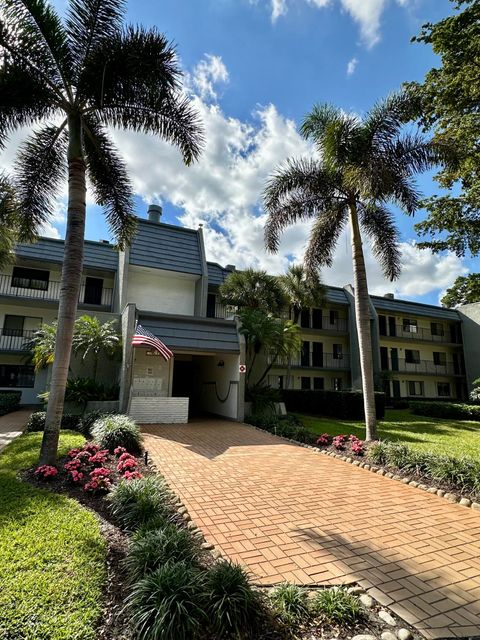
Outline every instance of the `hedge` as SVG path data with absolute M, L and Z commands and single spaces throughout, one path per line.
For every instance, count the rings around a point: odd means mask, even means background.
M 480 421 L 480 405 L 445 402 L 425 402 L 418 401 L 410 403 L 410 409 L 412 414 L 416 415 L 440 418 L 446 418 L 464 420 L 473 420 Z
M 5 415 L 9 413 L 18 409 L 20 402 L 21 396 L 21 392 L 8 392 L 6 393 L 0 393 L 0 416 Z
M 363 395 L 359 392 L 345 391 L 310 390 L 282 390 L 282 399 L 286 406 L 288 412 L 293 412 L 344 419 L 360 420 L 364 419 Z M 385 415 L 385 394 L 380 392 L 375 393 L 376 414 L 378 419 L 382 419 Z

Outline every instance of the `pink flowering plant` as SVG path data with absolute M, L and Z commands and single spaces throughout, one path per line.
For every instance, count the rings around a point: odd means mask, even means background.
M 127 449 L 124 447 L 119 446 L 114 449 L 114 454 L 116 457 L 120 457 L 123 454 L 127 453 Z
M 128 471 L 127 469 L 123 475 L 123 479 L 127 481 L 129 480 L 138 479 L 142 478 L 144 476 L 138 471 Z
M 89 458 L 88 463 L 95 467 L 100 467 L 108 461 L 109 457 L 109 450 L 99 450 Z
M 56 467 L 49 465 L 42 465 L 37 467 L 35 471 L 35 476 L 41 480 L 46 481 L 56 477 L 58 473 L 58 471 Z
M 92 492 L 107 491 L 110 487 L 112 483 L 110 476 L 111 472 L 108 468 L 98 467 L 89 473 L 90 481 L 84 485 L 84 491 L 88 492 Z
M 324 433 L 317 438 L 316 443 L 319 446 L 328 446 L 330 443 L 330 435 L 326 433 Z
M 132 471 L 136 469 L 138 465 L 137 460 L 132 456 L 126 457 L 122 459 L 123 455 L 117 464 L 117 468 L 118 472 L 123 474 L 127 471 Z
M 344 450 L 346 446 L 347 436 L 345 435 L 336 435 L 332 440 L 332 445 L 338 450 Z

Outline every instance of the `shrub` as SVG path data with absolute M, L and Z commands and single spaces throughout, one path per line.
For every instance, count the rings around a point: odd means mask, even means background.
M 226 561 L 219 561 L 207 572 L 205 580 L 205 592 L 208 618 L 214 632 L 219 638 L 230 637 L 238 638 L 251 636 L 254 631 L 258 629 L 258 623 L 262 610 L 262 604 L 259 594 L 252 589 L 245 571 L 240 565 Z
M 348 593 L 344 588 L 339 587 L 335 587 L 319 591 L 314 597 L 312 605 L 315 614 L 323 618 L 326 622 L 346 625 L 355 623 L 362 616 L 362 610 L 358 598 Z
M 46 481 L 52 479 L 58 475 L 58 471 L 55 466 L 45 465 L 40 465 L 34 472 L 35 476 L 41 480 Z
M 91 431 L 95 422 L 98 420 L 114 414 L 108 412 L 104 412 L 100 410 L 93 410 L 83 415 L 81 419 L 81 432 L 87 437 L 91 436 Z
M 204 610 L 204 575 L 183 562 L 177 563 L 170 562 L 157 568 L 136 583 L 127 599 L 127 606 L 131 612 L 131 618 L 138 640 L 193 640 L 207 625 L 207 619 Z
M 284 389 L 282 392 L 282 399 L 285 403 L 288 411 L 293 412 L 324 416 L 350 420 L 364 420 L 364 414 L 363 397 L 360 392 L 346 391 L 312 390 L 302 390 Z M 376 414 L 378 419 L 382 419 L 385 415 L 385 394 L 380 392 L 375 393 Z
M 27 432 L 34 432 L 43 431 L 45 427 L 46 412 L 36 412 L 32 413 L 26 425 L 25 430 Z M 76 431 L 82 432 L 81 421 L 81 416 L 67 414 L 63 414 L 61 422 L 61 428 Z
M 133 452 L 137 452 L 141 450 L 141 435 L 138 427 L 132 419 L 125 415 L 113 415 L 111 414 L 99 419 L 95 422 L 91 430 L 92 436 L 102 447 L 107 449 L 112 452 L 119 446 L 124 447 L 128 450 Z
M 125 471 L 123 475 L 123 479 L 127 481 L 128 480 L 138 479 L 143 478 L 143 474 L 141 472 L 137 471 L 127 471 L 129 470 Z
M 199 553 L 199 549 L 188 531 L 180 529 L 173 524 L 168 523 L 163 528 L 149 531 L 139 530 L 133 537 L 130 543 L 128 554 L 125 560 L 125 564 L 130 582 L 136 582 L 144 577 L 150 572 L 155 570 L 168 562 L 184 562 L 191 565 L 195 564 Z
M 0 416 L 5 415 L 18 409 L 20 402 L 21 396 L 21 392 L 10 392 L 6 393 L 0 393 Z
M 275 612 L 279 619 L 286 624 L 292 625 L 296 625 L 306 621 L 310 617 L 310 613 L 308 605 L 308 595 L 306 590 L 294 584 L 285 583 L 280 585 L 272 591 L 269 597 Z
M 329 434 L 325 433 L 319 436 L 316 441 L 317 446 L 328 446 L 330 443 L 331 437 Z
M 85 484 L 83 488 L 86 492 L 90 491 L 95 493 L 102 491 L 106 491 L 110 488 L 112 483 L 110 477 L 110 471 L 108 468 L 98 467 L 89 473 L 90 481 Z
M 367 456 L 373 463 L 382 465 L 386 464 L 387 454 L 387 450 L 388 446 L 386 442 L 378 441 L 369 446 Z
M 415 401 L 410 404 L 410 410 L 415 415 L 425 416 L 437 418 L 446 418 L 464 420 L 473 420 L 480 421 L 480 405 L 432 401 L 426 402 Z
M 347 435 L 338 435 L 332 438 L 332 446 L 338 450 L 344 450 L 346 447 Z
M 127 453 L 123 453 L 120 457 L 119 461 L 117 465 L 117 471 L 122 474 L 128 471 L 130 472 L 136 469 L 138 465 L 137 459 Z
M 124 529 L 133 531 L 141 527 L 163 526 L 172 514 L 171 501 L 171 493 L 163 481 L 155 476 L 150 476 L 127 481 L 122 481 L 112 489 L 107 498 L 110 503 L 111 512 Z

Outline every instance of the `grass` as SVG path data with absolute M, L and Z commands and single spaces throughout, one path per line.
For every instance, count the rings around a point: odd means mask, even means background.
M 7 446 L 0 455 L 0 639 L 5 640 L 92 640 L 96 637 L 95 626 L 101 612 L 102 588 L 105 577 L 106 545 L 101 535 L 97 518 L 73 500 L 46 490 L 33 487 L 16 479 L 17 471 L 36 465 L 42 433 L 29 433 L 21 436 Z M 70 432 L 62 432 L 60 438 L 60 454 L 64 455 L 70 449 L 83 444 L 83 436 Z
M 414 415 L 408 410 L 387 410 L 385 419 L 379 422 L 379 435 L 382 440 L 402 442 L 417 450 L 460 457 L 465 456 L 478 458 L 480 450 L 480 422 L 430 418 Z M 302 422 L 309 430 L 317 434 L 327 433 L 331 435 L 348 434 L 353 434 L 362 439 L 365 435 L 364 423 L 360 421 L 344 421 L 326 418 L 298 415 Z

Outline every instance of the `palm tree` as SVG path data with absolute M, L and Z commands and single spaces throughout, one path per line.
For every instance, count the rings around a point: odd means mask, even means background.
M 50 324 L 44 324 L 34 332 L 30 340 L 26 341 L 23 345 L 23 350 L 28 353 L 27 360 L 33 364 L 36 372 L 54 363 L 55 347 L 57 332 L 57 322 L 55 321 Z
M 337 241 L 346 224 L 350 222 L 355 294 L 355 309 L 360 355 L 366 424 L 366 437 L 368 441 L 377 437 L 376 425 L 369 300 L 361 231 L 367 236 L 386 277 L 394 281 L 400 274 L 399 236 L 388 203 L 395 204 L 408 214 L 413 215 L 419 204 L 419 196 L 414 179 L 416 173 L 430 168 L 440 160 L 440 149 L 427 141 L 417 132 L 402 132 L 402 126 L 409 117 L 409 100 L 404 94 L 394 94 L 376 105 L 363 119 L 329 105 L 316 106 L 305 118 L 301 127 L 302 136 L 315 144 L 317 155 L 308 159 L 291 159 L 273 175 L 266 185 L 264 196 L 264 206 L 268 215 L 265 227 L 265 242 L 268 250 L 276 252 L 279 247 L 280 235 L 286 227 L 301 220 L 310 219 L 314 220 L 304 260 L 307 272 L 314 272 L 322 266 L 330 266 Z
M 102 323 L 95 317 L 84 315 L 76 320 L 72 344 L 74 354 L 81 354 L 83 361 L 90 355 L 93 356 L 93 380 L 96 381 L 97 370 L 98 366 L 98 359 L 101 354 L 111 357 L 118 351 L 120 344 L 120 336 L 117 331 L 116 327 L 117 321 L 113 320 Z
M 0 173 L 0 226 L 1 230 L 0 237 L 0 269 L 13 262 L 14 258 L 14 250 L 18 235 L 19 218 L 18 203 L 12 183 L 8 176 L 4 173 Z
M 88 174 L 95 201 L 105 209 L 108 224 L 120 247 L 129 243 L 135 228 L 135 219 L 132 213 L 132 190 L 125 165 L 109 136 L 107 128 L 114 127 L 152 134 L 171 142 L 179 148 L 185 163 L 189 164 L 198 157 L 203 139 L 197 115 L 188 99 L 181 92 L 181 74 L 175 50 L 156 29 L 146 29 L 140 26 L 123 26 L 125 0 L 70 0 L 64 22 L 46 0 L 3 0 L 0 18 L 0 144 L 4 144 L 9 133 L 20 127 L 36 127 L 21 149 L 16 162 L 16 186 L 24 223 L 24 235 L 28 236 L 50 217 L 56 192 L 68 174 L 68 208 L 64 258 L 59 299 L 58 328 L 49 402 L 40 458 L 41 463 L 55 464 L 76 311 L 82 271 L 86 205 L 86 178 Z
M 286 299 L 282 288 L 278 280 L 275 276 L 268 275 L 265 271 L 260 271 L 250 268 L 243 271 L 234 271 L 228 275 L 224 282 L 219 289 L 220 296 L 223 304 L 235 306 L 241 309 L 261 309 L 268 313 L 278 314 L 286 305 Z

